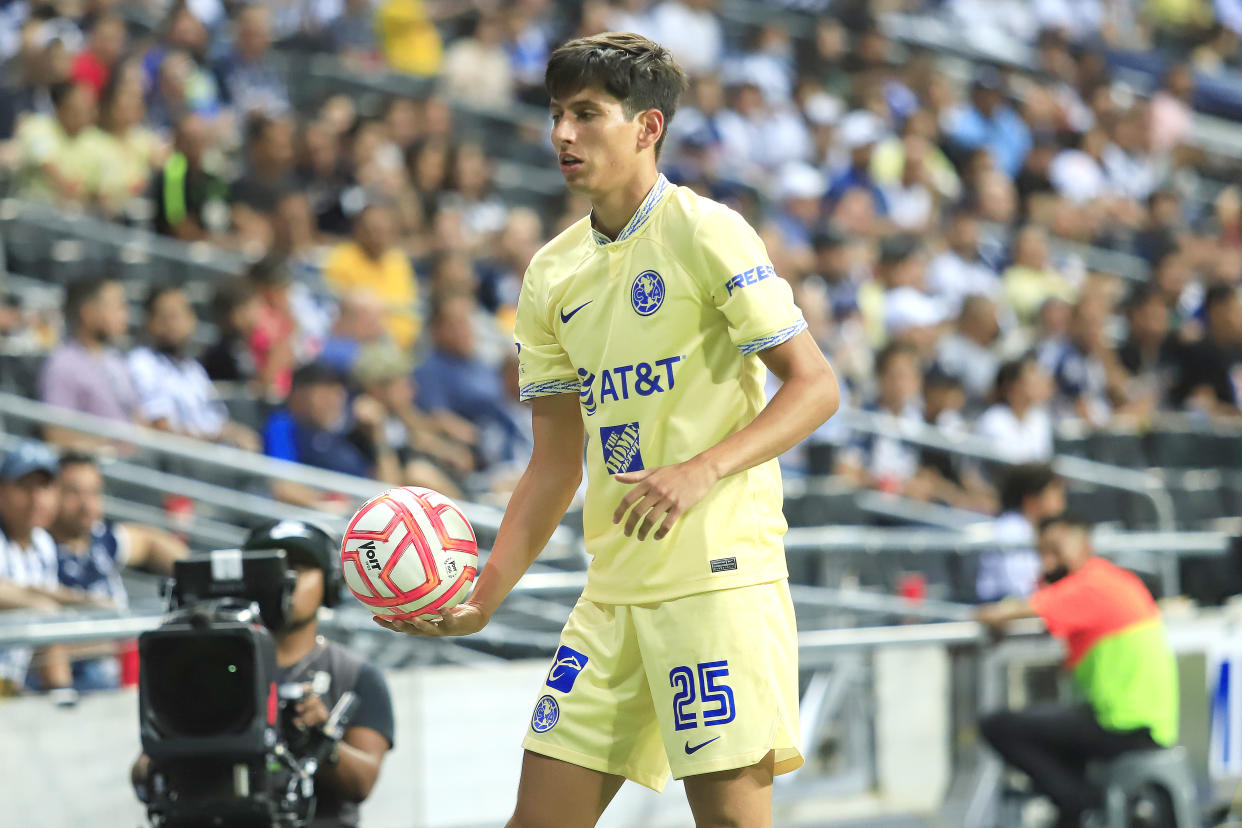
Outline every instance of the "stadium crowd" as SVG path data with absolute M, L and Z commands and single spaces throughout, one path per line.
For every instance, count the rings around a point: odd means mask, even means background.
M 635 30 L 668 45 L 692 76 L 661 159 L 668 178 L 732 205 L 760 229 L 778 273 L 790 281 L 809 324 L 855 407 L 988 437 L 1015 462 L 1048 460 L 1061 424 L 1141 428 L 1167 411 L 1206 419 L 1242 417 L 1242 196 L 1217 159 L 1191 143 L 1197 82 L 1239 65 L 1242 3 L 1146 0 L 1005 2 L 887 0 L 768 5 L 808 23 L 794 28 L 781 13 L 742 20 L 714 0 L 556 2 L 548 0 L 29 1 L 2 4 L 0 139 L 11 194 L 242 252 L 251 266 L 212 285 L 206 337 L 176 273 L 158 280 L 132 317 L 120 286 L 108 272 L 67 286 L 62 337 L 50 347 L 37 388 L 45 401 L 341 471 L 475 495 L 507 491 L 530 449 L 529 421 L 516 401 L 516 361 L 507 343 L 524 268 L 540 244 L 588 210 L 569 194 L 544 211 L 509 202 L 496 184 L 498 162 L 550 166 L 546 126 L 518 120 L 501 159 L 455 129 L 458 106 L 495 110 L 546 103 L 541 72 L 550 48 L 569 36 L 611 29 Z M 993 513 L 1000 506 L 993 485 L 975 473 L 886 438 L 864 438 L 833 422 L 812 439 L 833 449 L 789 456 L 790 473 L 842 473 L 858 484 Z M 426 97 L 391 96 L 374 112 L 341 93 L 295 107 L 287 55 L 331 55 L 357 76 L 400 72 L 429 80 Z M 883 12 L 935 13 L 969 42 L 1016 45 L 1032 66 L 953 63 L 891 37 Z M 239 384 L 273 411 L 251 426 L 231 421 L 217 384 Z M 0 316 L 5 341 L 29 341 L 35 318 L 12 295 Z M 1115 56 L 1143 52 L 1160 78 L 1149 96 L 1135 86 Z M 320 492 L 285 485 L 276 494 L 291 502 L 332 507 Z M 1100 267 L 1089 250 L 1115 252 L 1125 267 Z M 81 437 L 52 430 L 49 440 L 82 449 Z

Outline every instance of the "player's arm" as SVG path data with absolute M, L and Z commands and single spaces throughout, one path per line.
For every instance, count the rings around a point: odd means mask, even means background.
M 810 333 L 805 330 L 788 340 L 757 354 L 783 385 L 751 423 L 689 460 L 675 465 L 617 475 L 618 482 L 638 484 L 626 494 L 614 512 L 614 524 L 625 518 L 625 533 L 644 540 L 656 526 L 655 539 L 662 539 L 681 515 L 702 499 L 714 484 L 721 479 L 772 459 L 798 444 L 836 412 L 840 402 L 840 391 L 835 375 Z
M 532 419 L 534 440 L 532 456 L 509 501 L 491 553 L 470 598 L 462 604 L 442 614 L 438 622 L 422 620 L 396 621 L 375 617 L 376 623 L 394 630 L 416 635 L 466 635 L 481 629 L 547 543 L 569 505 L 581 481 L 583 448 L 585 437 L 577 394 L 563 393 L 534 398 Z

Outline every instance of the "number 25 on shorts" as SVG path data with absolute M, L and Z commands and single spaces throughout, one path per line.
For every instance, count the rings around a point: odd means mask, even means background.
M 721 725 L 733 721 L 736 712 L 732 689 L 722 681 L 729 673 L 726 660 L 701 663 L 697 664 L 697 697 L 702 703 L 702 722 L 704 726 Z M 692 707 L 696 700 L 696 672 L 688 666 L 679 666 L 672 669 L 669 674 L 670 686 L 676 689 L 673 701 L 675 731 L 693 729 L 698 726 L 698 719 Z

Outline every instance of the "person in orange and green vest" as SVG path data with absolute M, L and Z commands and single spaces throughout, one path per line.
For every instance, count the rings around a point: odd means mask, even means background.
M 1013 619 L 1040 617 L 1051 634 L 1067 643 L 1066 665 L 1087 703 L 1076 706 L 1054 705 L 991 713 L 979 722 L 983 738 L 1006 762 L 1026 773 L 1039 793 L 1049 796 L 1060 812 L 1057 828 L 1085 826 L 1103 804 L 1103 793 L 1087 781 L 1086 764 L 1092 760 L 1113 758 L 1127 752 L 1174 746 L 1178 736 L 1178 691 L 1176 665 L 1159 610 L 1148 590 L 1135 575 L 1093 554 L 1088 523 L 1067 514 L 1046 519 L 1039 528 L 1038 545 L 1042 571 L 1041 587 L 1029 598 L 986 605 L 977 610 L 976 619 L 998 630 Z

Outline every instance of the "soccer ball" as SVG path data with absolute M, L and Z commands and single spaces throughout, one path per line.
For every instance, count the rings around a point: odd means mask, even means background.
M 466 517 L 451 499 L 433 490 L 417 487 L 400 487 L 388 491 L 364 503 L 350 521 L 342 539 L 341 560 L 344 579 L 351 592 L 376 615 L 401 620 L 430 615 L 459 604 L 468 595 L 477 572 L 478 558 L 476 536 Z

